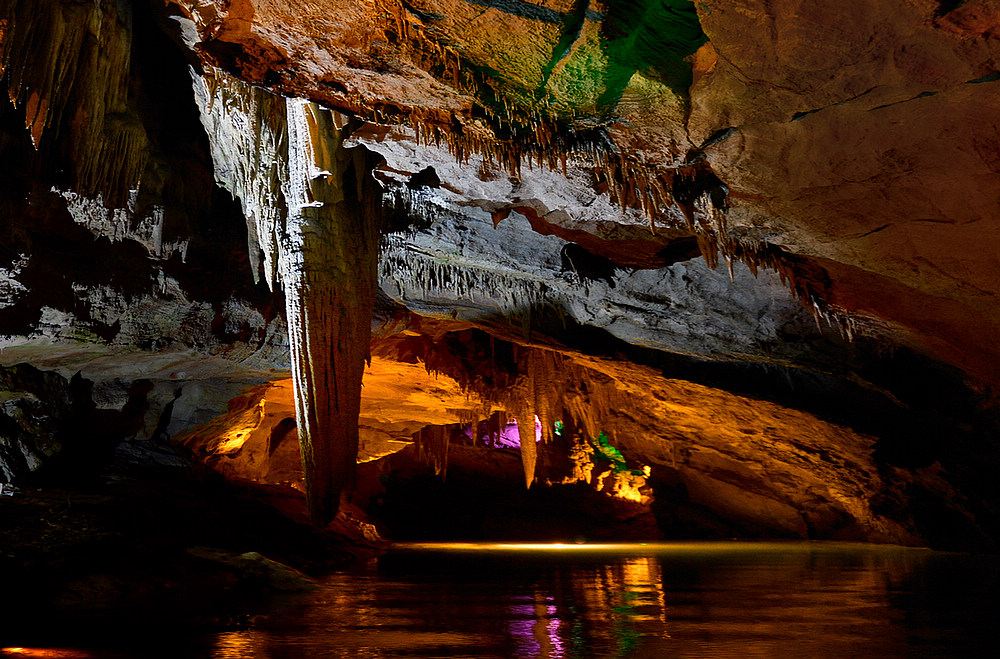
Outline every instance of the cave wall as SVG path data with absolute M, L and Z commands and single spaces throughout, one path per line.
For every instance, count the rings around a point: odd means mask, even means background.
M 680 526 L 709 511 L 724 529 L 948 544 L 987 545 L 996 537 L 996 418 L 993 403 L 996 272 L 996 32 L 985 0 L 944 10 L 932 2 L 861 3 L 846 23 L 832 3 L 667 3 L 630 3 L 318 2 L 293 10 L 275 1 L 150 3 L 5 0 L 0 6 L 0 82 L 7 92 L 0 111 L 0 360 L 15 373 L 20 362 L 95 382 L 90 408 L 124 413 L 134 386 L 146 387 L 142 428 L 110 434 L 151 440 L 168 405 L 170 437 L 218 415 L 241 389 L 286 377 L 291 355 L 301 384 L 300 435 L 315 405 L 336 399 L 342 483 L 352 478 L 357 393 L 372 330 L 376 355 L 401 335 L 418 343 L 473 330 L 523 348 L 562 354 L 618 383 L 638 411 L 604 415 L 601 423 L 620 426 L 621 446 L 655 466 L 653 482 L 685 504 L 664 514 Z M 31 472 L 66 442 L 37 425 L 36 386 L 11 381 L 6 408 L 5 479 Z M 514 362 L 504 403 L 512 415 L 556 419 L 549 396 L 523 389 L 532 367 Z M 407 357 L 447 372 L 471 391 L 487 351 L 460 353 L 432 365 L 435 349 L 407 347 Z M 351 392 L 320 394 L 305 380 L 314 362 L 320 379 L 351 369 Z M 544 455 L 527 454 L 520 460 L 525 481 L 531 485 Z M 339 485 L 334 485 L 318 517 L 329 517 Z M 386 225 L 375 268 L 378 223 Z M 42 393 L 64 400 L 63 384 Z M 669 4 L 677 20 L 657 14 Z
M 56 93 L 70 96 L 38 101 L 47 111 L 40 116 L 20 99 L 5 106 L 3 113 L 4 167 L 2 246 L 5 293 L 0 303 L 0 325 L 7 346 L 32 340 L 75 339 L 132 348 L 192 347 L 205 351 L 233 349 L 247 357 L 281 332 L 272 299 L 253 282 L 247 256 L 245 221 L 238 205 L 215 185 L 208 142 L 200 128 L 183 57 L 159 28 L 149 10 L 134 12 L 128 3 L 106 2 L 75 3 L 43 2 L 33 12 L 18 3 L 7 3 L 3 82 L 12 99 L 44 97 Z M 61 48 L 98 63 L 75 65 L 52 62 Z M 142 138 L 132 142 L 115 137 L 120 122 L 127 122 Z M 92 181 L 72 172 L 83 166 L 112 168 Z M 130 175 L 123 174 L 119 160 L 128 160 Z M 69 42 L 62 42 L 37 30 L 49 30 Z M 49 78 L 66 81 L 56 86 Z

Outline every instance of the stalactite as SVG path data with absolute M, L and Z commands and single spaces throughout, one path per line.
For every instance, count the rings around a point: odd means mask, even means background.
M 112 0 L 89 0 L 85 2 L 63 2 L 56 0 L 0 0 L 0 79 L 5 81 L 10 103 L 25 112 L 24 122 L 35 148 L 72 165 L 73 191 L 86 195 L 101 195 L 111 208 L 124 204 L 129 191 L 137 186 L 148 156 L 146 132 L 129 105 L 129 83 L 132 33 L 130 5 Z
M 288 180 L 288 154 L 286 108 L 285 99 L 243 82 L 217 69 L 207 67 L 201 76 L 191 69 L 196 101 L 199 106 L 201 119 L 208 135 L 214 163 L 216 180 L 240 201 L 247 221 L 250 258 L 255 281 L 262 270 L 265 281 L 273 290 L 279 283 L 279 244 L 285 231 L 288 209 L 282 190 Z
M 403 236 L 388 236 L 383 241 L 379 270 L 380 280 L 394 282 L 401 298 L 415 297 L 426 299 L 438 293 L 477 304 L 487 304 L 498 309 L 508 318 L 527 322 L 524 310 L 545 304 L 548 298 L 546 284 L 536 277 L 517 271 L 498 268 L 486 269 L 457 261 L 453 256 L 428 254 L 411 248 Z
M 518 422 L 520 439 L 520 453 L 526 486 L 530 487 L 540 476 L 538 469 L 539 462 L 553 466 L 552 460 L 542 453 L 555 450 L 552 444 L 535 445 L 535 418 L 541 423 L 543 436 L 547 442 L 552 442 L 555 419 L 563 421 L 562 439 L 568 443 L 554 453 L 560 455 L 559 464 L 566 458 L 579 463 L 571 478 L 562 482 L 590 481 L 594 449 L 590 444 L 604 433 L 615 435 L 616 410 L 630 403 L 621 393 L 616 381 L 600 372 L 577 363 L 570 357 L 555 351 L 518 345 L 515 350 L 517 376 L 512 382 L 490 376 L 489 381 L 498 383 L 496 387 L 484 386 L 483 378 L 466 378 L 464 385 L 475 389 L 480 396 L 490 399 L 510 412 Z M 606 474 L 607 482 L 596 483 L 597 489 L 604 487 L 613 495 L 633 499 L 638 495 L 638 487 L 646 483 L 642 477 L 614 472 Z M 506 424 L 506 417 L 498 414 L 485 421 L 476 434 L 494 437 Z M 552 475 L 544 470 L 546 479 Z M 446 368 L 447 364 L 443 362 L 438 365 Z
M 530 411 L 530 407 L 525 407 L 519 412 L 518 427 L 520 438 L 520 452 L 526 488 L 530 489 L 535 479 L 537 459 L 537 446 L 535 440 L 535 421 L 534 416 Z
M 628 400 L 623 397 L 615 380 L 594 369 L 581 365 L 568 356 L 553 350 L 523 346 L 513 346 L 512 364 L 498 365 L 476 351 L 467 357 L 477 355 L 476 366 L 471 373 L 464 358 L 457 360 L 447 347 L 448 342 L 428 340 L 422 343 L 409 343 L 410 349 L 423 346 L 414 353 L 422 358 L 429 371 L 445 373 L 459 382 L 462 387 L 505 411 L 490 416 L 476 428 L 476 436 L 496 437 L 506 425 L 508 412 L 518 423 L 521 457 L 526 485 L 530 487 L 536 478 L 539 455 L 547 445 L 536 446 L 535 419 L 542 425 L 542 438 L 548 443 L 554 439 L 554 425 L 557 420 L 564 421 L 567 428 L 578 428 L 591 439 L 603 432 L 613 432 L 615 428 L 615 410 L 628 404 Z
M 280 269 L 285 291 L 298 426 L 310 513 L 315 523 L 327 523 L 338 511 L 341 496 L 353 486 L 358 447 L 358 421 L 363 371 L 368 358 L 377 279 L 378 246 L 380 241 L 381 193 L 370 174 L 371 166 L 363 149 L 344 150 L 340 122 L 334 113 L 299 99 L 287 99 L 289 179 L 283 189 L 289 210 L 286 237 L 282 244 Z
M 448 457 L 451 430 L 448 426 L 432 425 L 421 429 L 414 437 L 418 452 L 418 458 L 433 467 L 436 474 L 444 479 L 447 475 Z
M 217 180 L 241 200 L 247 218 L 252 254 L 259 254 L 266 279 L 272 287 L 280 282 L 285 294 L 298 427 L 310 514 L 315 522 L 325 525 L 337 512 L 341 497 L 353 484 L 357 456 L 361 382 L 369 351 L 382 217 L 382 190 L 370 173 L 375 163 L 364 148 L 343 148 L 343 118 L 306 100 L 281 98 L 210 68 L 203 77 L 193 74 L 196 97 L 212 149 Z

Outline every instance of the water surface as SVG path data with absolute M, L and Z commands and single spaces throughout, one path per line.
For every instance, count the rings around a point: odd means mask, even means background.
M 700 544 L 572 546 L 514 545 L 413 545 L 385 557 L 365 572 L 331 576 L 306 604 L 247 629 L 219 635 L 213 656 L 223 659 L 243 657 L 361 656 L 680 657 L 827 657 L 972 656 L 999 648 L 992 630 L 1000 620 L 996 589 L 1000 572 L 997 559 L 892 547 L 828 544 L 705 543 Z
M 929 657 L 1000 656 L 994 631 L 1000 618 L 998 557 L 943 553 L 895 547 L 805 543 L 732 543 L 651 545 L 406 545 L 360 569 L 325 577 L 316 592 L 279 598 L 235 628 L 184 638 L 184 631 L 151 649 L 183 641 L 186 649 L 173 656 L 208 656 L 216 659 L 409 656 L 428 657 Z M 101 656 L 93 648 L 78 656 Z

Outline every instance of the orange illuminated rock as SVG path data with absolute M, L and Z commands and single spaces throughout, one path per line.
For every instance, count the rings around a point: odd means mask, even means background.
M 302 466 L 295 425 L 296 407 L 292 379 L 282 379 L 251 390 L 231 401 L 228 413 L 177 438 L 178 443 L 228 477 L 265 483 L 288 484 L 304 490 Z M 382 458 L 411 444 L 415 435 L 425 428 L 457 424 L 479 416 L 487 416 L 494 408 L 475 395 L 462 389 L 456 381 L 447 375 L 430 373 L 423 364 L 391 360 L 375 355 L 364 373 L 359 420 L 359 446 L 357 461 L 361 463 Z

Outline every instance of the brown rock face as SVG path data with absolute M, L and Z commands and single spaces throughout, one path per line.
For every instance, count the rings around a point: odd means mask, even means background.
M 1000 278 L 999 184 L 1000 95 L 989 80 L 998 69 L 1000 42 L 988 30 L 963 32 L 940 29 L 961 20 L 960 14 L 982 12 L 984 3 L 965 3 L 935 23 L 933 3 L 860 3 L 847 13 L 836 3 L 717 3 L 701 13 L 702 23 L 721 59 L 716 68 L 692 87 L 691 135 L 698 141 L 727 126 L 735 129 L 706 149 L 709 160 L 730 189 L 729 230 L 779 245 L 792 252 L 814 258 L 829 272 L 832 283 L 831 305 L 893 323 L 911 343 L 965 368 L 981 380 L 994 381 L 998 356 L 988 338 L 1000 328 L 995 304 Z
M 710 244 L 754 263 L 773 247 L 818 263 L 832 285 L 800 285 L 812 302 L 877 321 L 903 342 L 962 367 L 980 382 L 993 382 L 1000 358 L 987 340 L 1000 328 L 995 306 L 1000 271 L 997 98 L 994 81 L 1000 66 L 994 2 L 965 2 L 953 7 L 927 1 L 892 3 L 864 0 L 848 11 L 838 2 L 670 2 L 671 21 L 640 3 L 513 3 L 429 0 L 399 5 L 391 1 L 284 3 L 250 0 L 236 3 L 178 3 L 196 20 L 202 56 L 252 79 L 374 118 L 397 116 L 417 128 L 418 137 L 449 140 L 457 154 L 484 153 L 515 169 L 521 155 L 575 159 L 570 133 L 583 140 L 588 125 L 607 141 L 597 161 L 610 167 L 606 188 L 625 205 L 641 206 L 667 228 L 688 217 L 692 232 L 711 236 Z M 729 191 L 725 224 L 693 220 L 671 171 L 700 148 Z M 684 66 L 653 57 L 641 48 L 645 39 L 655 39 Z M 533 134 L 529 143 L 517 136 L 523 127 Z

